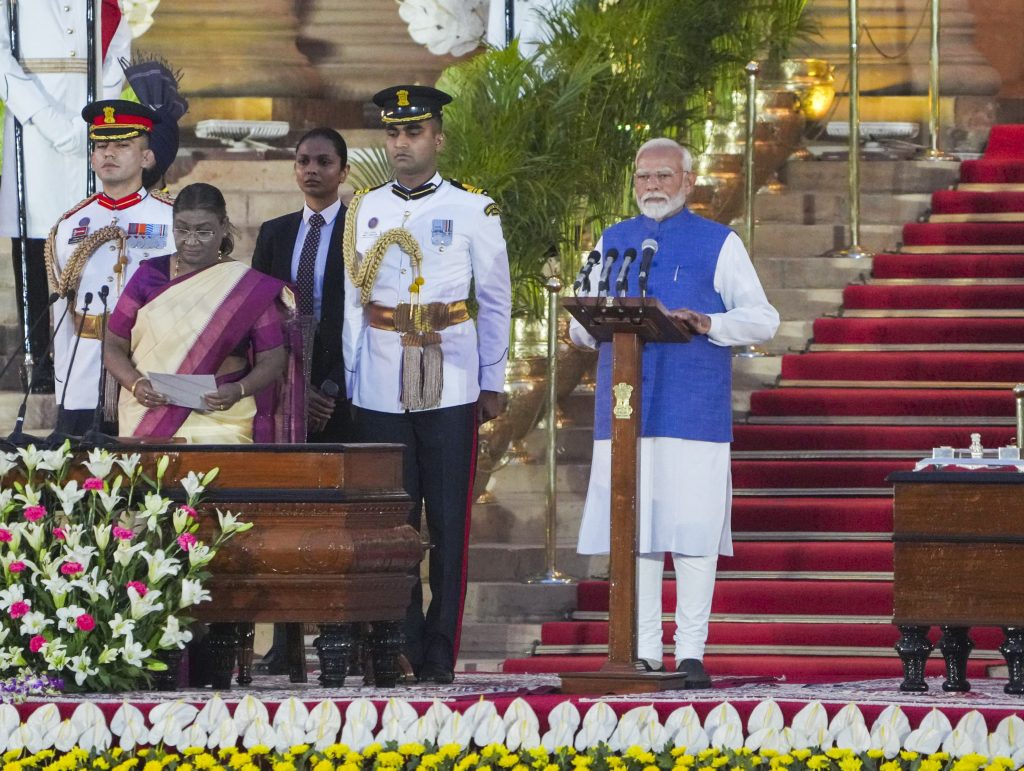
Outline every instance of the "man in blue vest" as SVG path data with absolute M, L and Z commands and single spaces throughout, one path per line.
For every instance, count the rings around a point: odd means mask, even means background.
M 606 229 L 597 248 L 605 255 L 613 247 L 621 254 L 651 238 L 659 244 L 649 272 L 648 294 L 657 297 L 694 335 L 689 344 L 646 344 L 643 354 L 640 469 L 638 489 L 638 654 L 649 671 L 664 670 L 661 615 L 661 589 L 665 552 L 672 553 L 677 582 L 675 668 L 686 675 L 687 688 L 706 688 L 712 685 L 703 665 L 718 555 L 732 555 L 730 450 L 732 435 L 731 388 L 731 346 L 770 341 L 780 321 L 777 312 L 769 303 L 742 242 L 729 228 L 691 213 L 684 205 L 695 181 L 689 152 L 672 139 L 658 138 L 641 145 L 635 159 L 634 192 L 641 214 Z M 609 551 L 611 395 L 611 344 L 598 344 L 576 321 L 570 331 L 575 343 L 599 349 L 592 470 L 578 543 L 581 554 L 601 554 Z M 598 286 L 595 273 L 590 286 Z

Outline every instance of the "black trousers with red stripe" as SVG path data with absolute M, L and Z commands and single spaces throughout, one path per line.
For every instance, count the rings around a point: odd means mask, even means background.
M 477 441 L 476 403 L 420 412 L 388 413 L 359 409 L 356 416 L 356 435 L 361 442 L 403 443 L 404 485 L 414 503 L 408 521 L 418 532 L 425 512 L 430 542 L 428 569 L 431 598 L 424 613 L 422 583 L 417 579 L 414 584 L 404 626 L 406 641 L 405 653 L 416 672 L 426 669 L 453 669 L 457 657 L 466 583 L 466 570 L 472 488 Z

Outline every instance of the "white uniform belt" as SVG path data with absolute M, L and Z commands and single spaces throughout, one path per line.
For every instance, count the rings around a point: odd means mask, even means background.
M 87 61 L 79 58 L 30 58 L 18 60 L 24 72 L 28 74 L 38 74 L 72 73 L 87 74 Z

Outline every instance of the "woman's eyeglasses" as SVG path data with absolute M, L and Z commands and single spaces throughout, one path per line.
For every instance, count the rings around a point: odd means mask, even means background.
M 173 233 L 176 240 L 186 243 L 193 238 L 200 243 L 206 243 L 212 240 L 216 234 L 213 230 L 193 230 L 182 228 L 173 228 Z

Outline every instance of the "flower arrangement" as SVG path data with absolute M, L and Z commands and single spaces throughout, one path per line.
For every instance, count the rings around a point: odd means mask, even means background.
M 84 691 L 126 690 L 146 683 L 150 673 L 168 669 L 161 652 L 181 650 L 190 639 L 188 608 L 211 598 L 202 585 L 209 576 L 208 566 L 225 540 L 251 527 L 230 513 L 217 512 L 219 525 L 210 544 L 199 540 L 200 516 L 195 509 L 205 488 L 217 477 L 217 468 L 201 475 L 191 472 L 179 482 L 186 496 L 178 504 L 162 493 L 170 458 L 162 455 L 151 477 L 143 468 L 140 454 L 114 454 L 102 449 L 92 450 L 79 469 L 73 469 L 69 443 L 54 451 L 41 451 L 32 446 L 0 455 L 0 586 L 0 673 L 23 671 L 62 676 L 67 687 Z

